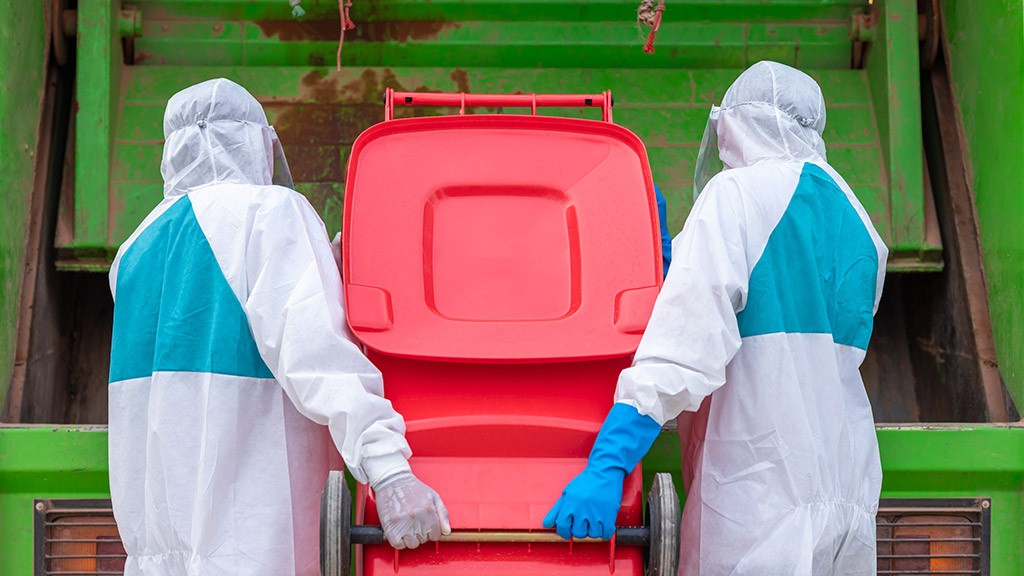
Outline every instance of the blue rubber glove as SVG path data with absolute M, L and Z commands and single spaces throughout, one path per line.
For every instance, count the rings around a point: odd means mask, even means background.
M 667 203 L 656 183 L 655 188 L 660 227 L 663 261 L 663 273 L 666 277 L 667 275 L 672 255 L 672 238 L 668 230 L 667 215 Z
M 555 527 L 558 534 L 565 539 L 586 537 L 610 539 L 614 535 L 616 518 L 622 500 L 624 479 L 636 466 L 649 449 L 662 428 L 654 419 L 641 414 L 632 406 L 616 402 L 604 422 L 593 447 L 586 468 L 568 484 L 559 499 L 543 520 L 543 527 L 550 528 Z

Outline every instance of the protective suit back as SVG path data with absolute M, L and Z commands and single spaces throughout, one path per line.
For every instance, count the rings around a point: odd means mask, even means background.
M 403 420 L 383 397 L 381 376 L 346 335 L 340 277 L 322 221 L 302 195 L 271 182 L 291 184 L 282 150 L 259 104 L 241 86 L 220 78 L 188 88 L 169 100 L 164 122 L 165 146 L 161 170 L 165 180 L 165 198 L 118 251 L 109 276 L 115 300 L 109 395 L 109 444 L 111 495 L 115 516 L 128 557 L 125 574 L 319 574 L 317 520 L 320 494 L 330 468 L 340 468 L 336 445 L 358 481 L 366 482 L 408 468 Z
M 632 367 L 621 374 L 615 398 L 662 424 L 685 411 L 696 411 L 683 457 L 688 492 L 683 516 L 681 574 L 743 574 L 830 575 L 873 574 L 875 570 L 874 520 L 881 483 L 881 470 L 871 408 L 859 374 L 882 289 L 887 250 L 849 186 L 825 161 L 823 97 L 816 83 L 805 74 L 780 64 L 762 61 L 743 73 L 725 95 L 714 128 L 721 149 L 702 149 L 700 155 L 718 153 L 725 170 L 708 181 L 673 247 L 673 263 Z

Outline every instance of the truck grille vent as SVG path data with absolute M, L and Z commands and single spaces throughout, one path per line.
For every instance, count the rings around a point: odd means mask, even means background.
M 881 499 L 876 521 L 877 547 L 877 570 L 879 575 L 907 576 L 916 575 L 989 576 L 991 500 L 987 498 L 970 499 Z M 109 500 L 35 500 L 36 517 L 35 530 L 36 547 L 35 576 L 110 576 L 123 574 L 126 554 L 120 540 Z
M 126 557 L 113 516 L 110 500 L 41 499 L 35 501 L 36 520 L 35 525 L 35 576 L 98 576 L 123 575 Z
M 989 576 L 990 524 L 991 503 L 989 498 L 970 499 L 881 499 L 876 521 L 877 555 L 877 575 L 946 575 L 963 576 L 974 575 Z

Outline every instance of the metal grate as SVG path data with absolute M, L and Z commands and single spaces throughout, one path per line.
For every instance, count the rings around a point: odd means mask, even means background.
M 876 521 L 877 549 L 877 572 L 879 576 L 941 575 L 964 576 L 973 575 L 990 576 L 991 502 L 990 498 L 938 499 L 881 499 Z M 35 576 L 110 576 L 123 574 L 126 554 L 120 540 L 109 500 L 40 499 L 35 501 Z
M 991 501 L 987 498 L 961 499 L 882 499 L 876 517 L 877 575 L 943 575 L 964 576 L 973 575 L 988 576 L 990 572 L 990 527 Z
M 102 576 L 123 575 L 126 557 L 113 516 L 110 500 L 72 499 L 38 499 L 34 501 L 35 511 L 35 576 Z

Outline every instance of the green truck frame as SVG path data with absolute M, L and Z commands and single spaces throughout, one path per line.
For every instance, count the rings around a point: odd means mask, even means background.
M 117 248 L 163 194 L 159 170 L 163 106 L 171 93 L 216 75 L 236 79 L 262 101 L 288 152 L 297 189 L 309 197 L 332 231 L 340 228 L 345 162 L 354 136 L 383 118 L 383 89 L 459 92 L 614 92 L 616 121 L 637 133 L 647 145 L 654 176 L 668 199 L 671 232 L 680 230 L 692 202 L 693 163 L 708 109 L 743 68 L 762 58 L 805 68 L 821 83 L 828 104 L 828 159 L 849 181 L 891 250 L 886 291 L 863 372 L 875 412 L 884 473 L 882 497 L 895 506 L 912 498 L 977 504 L 984 520 L 985 574 L 1024 574 L 1024 425 L 1016 408 L 1024 403 L 1024 199 L 1017 170 L 1024 160 L 1024 4 L 1018 0 L 670 0 L 651 55 L 641 51 L 647 34 L 636 24 L 634 0 L 355 0 L 338 71 L 335 66 L 339 27 L 338 6 L 332 1 L 303 0 L 306 16 L 296 20 L 284 0 L 43 0 L 0 5 L 0 243 L 0 574 L 42 574 L 40 513 L 55 499 L 108 499 L 105 382 L 109 356 L 110 304 L 104 275 Z M 676 432 L 666 429 L 644 462 L 645 476 L 668 470 L 682 487 Z M 554 112 L 587 117 L 589 110 Z

